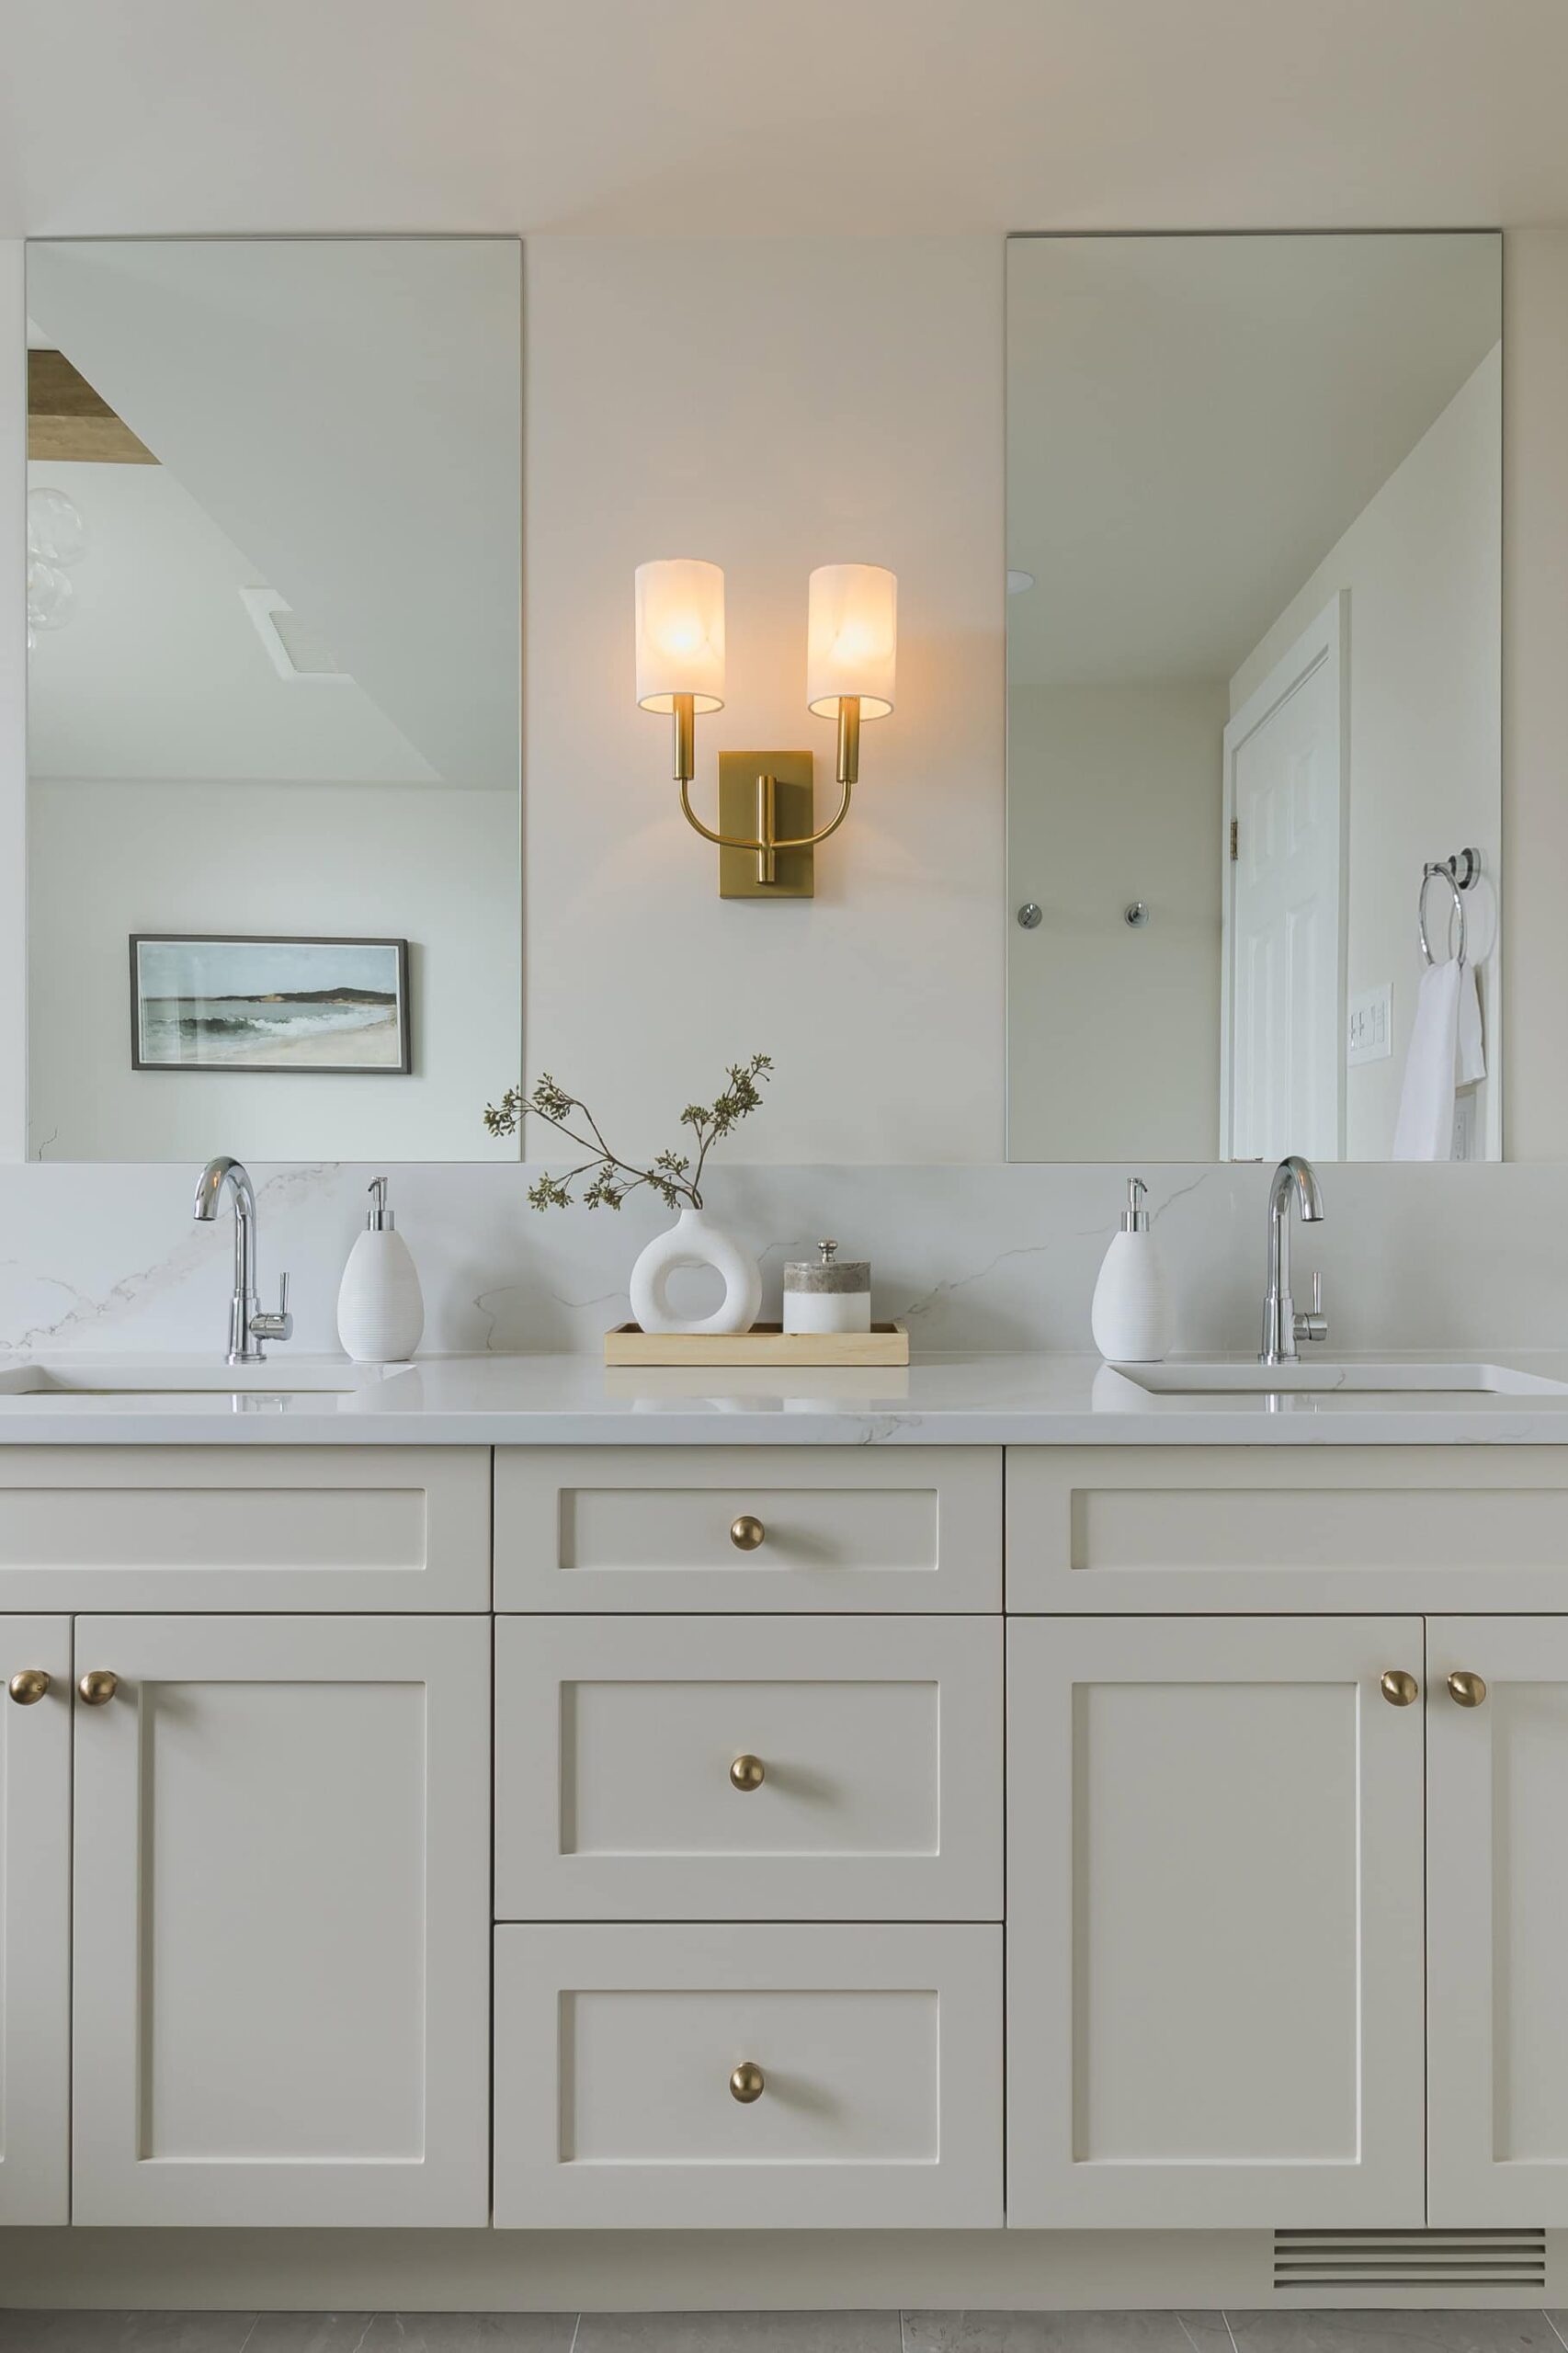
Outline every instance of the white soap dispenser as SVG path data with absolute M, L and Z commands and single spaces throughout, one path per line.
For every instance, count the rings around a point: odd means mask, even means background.
M 1129 1204 L 1108 1250 L 1095 1289 L 1091 1317 L 1094 1344 L 1107 1362 L 1154 1362 L 1164 1358 L 1171 1343 L 1172 1321 L 1164 1273 L 1147 1210 L 1142 1204 L 1148 1189 L 1141 1177 L 1129 1179 Z
M 422 1335 L 424 1321 L 422 1292 L 414 1262 L 387 1202 L 387 1179 L 381 1176 L 368 1188 L 373 1199 L 365 1231 L 358 1236 L 345 1268 L 337 1305 L 337 1327 L 342 1345 L 351 1360 L 369 1364 L 401 1363 L 413 1357 Z

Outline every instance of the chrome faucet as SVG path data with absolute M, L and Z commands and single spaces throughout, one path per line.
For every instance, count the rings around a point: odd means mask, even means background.
M 1310 1313 L 1296 1313 L 1291 1294 L 1290 1258 L 1290 1207 L 1293 1191 L 1303 1223 L 1320 1222 L 1324 1214 L 1315 1173 L 1309 1162 L 1297 1154 L 1282 1159 L 1273 1176 L 1268 1198 L 1267 1272 L 1260 1361 L 1267 1366 L 1297 1360 L 1299 1341 L 1322 1341 L 1327 1337 L 1327 1320 L 1324 1312 L 1321 1271 L 1313 1276 L 1313 1307 Z
M 278 1312 L 261 1312 L 256 1287 L 257 1224 L 256 1194 L 248 1173 L 241 1162 L 224 1154 L 210 1159 L 199 1178 L 192 1211 L 197 1222 L 214 1222 L 226 1186 L 233 1190 L 235 1220 L 234 1287 L 231 1303 L 227 1362 L 233 1366 L 265 1362 L 264 1340 L 288 1341 L 293 1332 L 293 1319 L 288 1309 L 289 1276 L 281 1275 Z

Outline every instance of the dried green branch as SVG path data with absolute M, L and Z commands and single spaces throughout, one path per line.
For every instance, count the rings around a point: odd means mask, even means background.
M 627 1162 L 612 1151 L 591 1111 L 544 1073 L 526 1097 L 518 1086 L 508 1087 L 497 1105 L 486 1106 L 483 1117 L 489 1134 L 498 1138 L 516 1134 L 523 1117 L 530 1112 L 590 1156 L 560 1176 L 545 1174 L 528 1188 L 528 1199 L 536 1210 L 573 1205 L 573 1187 L 585 1177 L 580 1199 L 585 1207 L 619 1209 L 630 1194 L 645 1186 L 674 1210 L 684 1201 L 697 1209 L 703 1208 L 700 1182 L 709 1152 L 763 1103 L 761 1089 L 772 1074 L 771 1057 L 756 1053 L 746 1063 L 728 1066 L 728 1084 L 710 1106 L 687 1105 L 679 1123 L 691 1131 L 691 1151 L 665 1149 L 646 1165 Z

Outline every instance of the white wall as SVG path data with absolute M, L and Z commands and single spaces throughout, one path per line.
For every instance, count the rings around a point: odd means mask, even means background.
M 1210 1160 L 1218 1134 L 1221 736 L 1228 708 L 1223 681 L 1009 688 L 1009 907 L 1032 899 L 1043 909 L 1038 928 L 1008 927 L 1008 1151 L 1014 1160 Z M 1150 909 L 1146 926 L 1129 927 L 1123 910 L 1139 899 Z
M 33 1158 L 202 1162 L 220 1149 L 244 1158 L 318 1159 L 328 1131 L 337 1156 L 373 1160 L 517 1158 L 517 1146 L 487 1139 L 481 1116 L 515 1074 L 518 993 L 516 800 L 501 792 L 441 786 L 152 783 L 35 781 L 29 792 L 30 1051 L 29 1153 Z M 132 932 L 183 931 L 409 938 L 415 1070 L 410 1075 L 256 1074 L 131 1070 L 128 938 Z
M 1279 615 L 1232 681 L 1232 710 L 1237 710 L 1337 590 L 1348 590 L 1350 741 L 1347 982 L 1349 995 L 1392 983 L 1393 1054 L 1347 1070 L 1346 1158 L 1389 1157 L 1422 969 L 1415 910 L 1422 866 L 1471 846 L 1482 853 L 1483 880 L 1466 897 L 1467 947 L 1476 969 L 1488 1035 L 1488 1080 L 1476 1092 L 1477 1156 L 1500 1156 L 1497 885 L 1500 870 L 1500 640 L 1502 362 L 1500 347 L 1473 373 Z M 1437 883 L 1430 890 L 1428 935 L 1440 957 L 1452 898 Z
M 1002 1154 L 1004 1076 L 1003 246 L 1000 239 L 540 240 L 528 261 L 527 1048 L 530 1071 L 544 1069 L 614 1117 L 616 1132 L 654 1147 L 671 1139 L 680 1105 L 707 1095 L 727 1062 L 764 1050 L 778 1064 L 767 1111 L 733 1140 L 737 1159 L 987 1161 Z M 822 815 L 833 807 L 832 729 L 803 706 L 807 574 L 819 563 L 864 559 L 892 566 L 900 579 L 899 689 L 895 715 L 866 729 L 853 817 L 817 858 L 817 898 L 771 906 L 717 898 L 716 853 L 686 828 L 670 779 L 668 726 L 634 707 L 631 573 L 642 559 L 690 552 L 727 570 L 729 704 L 699 726 L 696 806 L 710 817 L 720 747 L 812 747 Z

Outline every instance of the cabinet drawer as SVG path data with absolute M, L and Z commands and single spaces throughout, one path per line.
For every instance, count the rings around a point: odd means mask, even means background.
M 495 1607 L 513 1610 L 992 1611 L 1001 1608 L 1001 1456 L 998 1449 L 631 1448 L 503 1450 L 496 1455 Z
M 0 1607 L 73 1609 L 483 1611 L 489 1608 L 490 1455 L 483 1449 L 267 1446 L 238 1447 L 7 1448 L 0 1458 Z
M 1561 1608 L 1568 1554 L 1568 1447 L 1316 1447 L 1010 1449 L 1007 1460 L 1007 1606 L 1015 1612 L 1269 1611 Z
M 991 1927 L 506 1927 L 496 1931 L 494 2222 L 501 2227 L 990 2227 L 1002 2222 L 1001 1929 Z M 761 2094 L 744 2104 L 732 2093 L 733 2072 L 760 2070 Z
M 1000 1619 L 513 1618 L 497 1621 L 496 1745 L 496 1911 L 507 1919 L 1000 1919 L 1002 1909 L 1002 1633 Z

